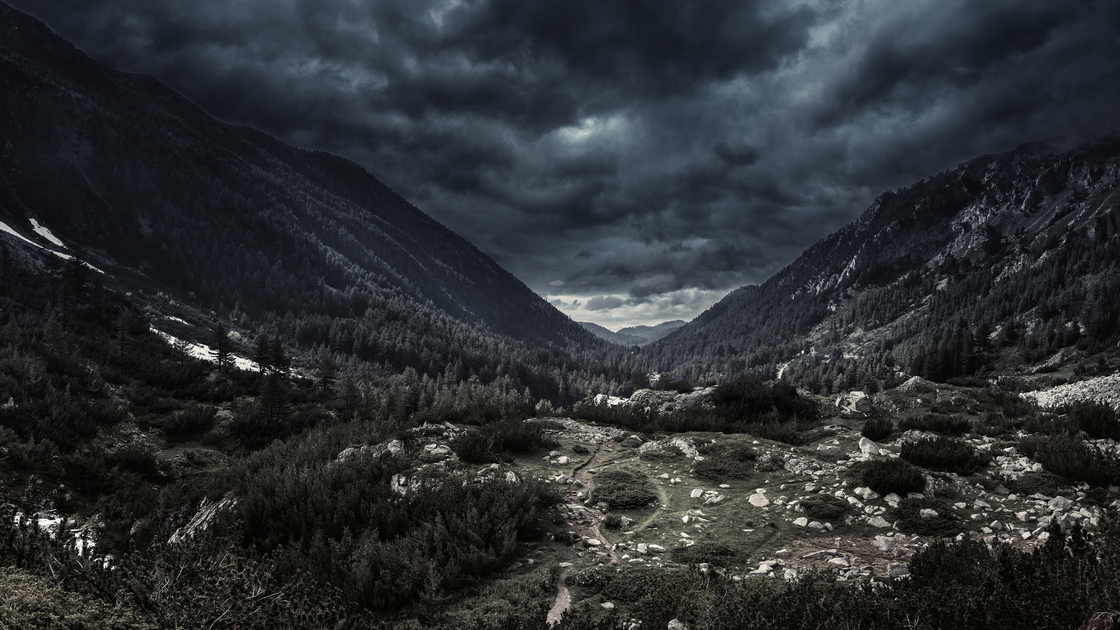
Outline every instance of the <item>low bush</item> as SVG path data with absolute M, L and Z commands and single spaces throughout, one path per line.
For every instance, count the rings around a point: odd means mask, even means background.
M 1065 409 L 1074 427 L 1079 431 L 1083 431 L 1093 439 L 1120 439 L 1120 422 L 1118 422 L 1116 411 L 1110 406 L 1094 402 L 1082 402 Z
M 217 409 L 208 405 L 190 405 L 187 409 L 174 414 L 163 423 L 163 431 L 170 439 L 180 439 L 206 432 L 213 427 Z
M 468 432 L 452 441 L 450 445 L 461 460 L 474 464 L 497 462 L 511 454 L 527 454 L 546 448 L 552 448 L 558 445 L 555 439 L 544 433 L 544 428 L 540 423 L 517 420 L 500 420 Z
M 806 515 L 813 520 L 828 522 L 837 522 L 853 512 L 853 506 L 846 501 L 835 496 L 821 493 L 823 494 L 812 495 L 801 500 L 799 504 Z
M 975 449 L 961 440 L 939 436 L 935 438 L 910 441 L 903 444 L 900 451 L 900 457 L 916 465 L 932 470 L 957 473 L 963 475 L 970 474 L 987 465 L 991 458 L 980 453 Z
M 914 430 L 934 432 L 946 435 L 961 436 L 971 428 L 971 422 L 967 419 L 945 414 L 928 413 L 917 416 L 904 418 L 899 421 L 898 427 L 900 431 Z
M 894 431 L 894 424 L 889 418 L 881 417 L 873 417 L 866 420 L 861 431 L 861 435 L 873 441 L 880 441 L 889 437 Z
M 746 479 L 755 471 L 758 454 L 754 449 L 747 445 L 718 442 L 705 449 L 705 460 L 695 463 L 694 472 L 696 477 L 716 481 L 722 481 L 728 479 Z
M 897 459 L 871 461 L 861 470 L 861 478 L 864 485 L 883 495 L 894 492 L 904 497 L 907 493 L 924 491 L 925 479 L 920 469 L 906 461 Z
M 736 557 L 736 551 L 727 545 L 714 542 L 700 542 L 693 545 L 674 549 L 672 555 L 674 561 L 683 564 L 698 564 L 705 563 L 715 566 L 726 566 Z
M 1070 482 L 1056 473 L 1043 471 L 1043 472 L 1032 472 L 1021 475 L 1018 479 L 1005 482 L 1005 486 L 1012 492 L 1021 496 L 1029 496 L 1036 493 L 1048 496 L 1055 496 L 1070 490 Z
M 623 469 L 613 469 L 602 472 L 595 476 L 591 503 L 604 502 L 613 510 L 638 508 L 653 502 L 657 497 L 650 484 L 644 475 Z
M 899 502 L 899 507 L 890 511 L 891 520 L 895 521 L 899 530 L 908 533 L 930 536 L 945 537 L 954 536 L 962 532 L 959 517 L 948 503 L 934 499 L 924 498 L 922 499 L 904 499 Z M 922 510 L 933 510 L 937 516 L 922 516 Z
M 1045 469 L 1073 481 L 1083 481 L 1093 485 L 1120 485 L 1120 459 L 1105 453 L 1077 438 L 1063 435 L 1045 437 L 1029 436 L 1020 441 L 1019 448 L 1024 454 L 1042 464 Z

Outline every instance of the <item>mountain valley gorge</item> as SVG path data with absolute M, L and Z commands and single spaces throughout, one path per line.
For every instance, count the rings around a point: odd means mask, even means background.
M 739 288 L 691 321 L 611 330 L 571 320 L 479 249 L 414 206 L 356 163 L 218 120 L 152 77 L 118 71 L 90 58 L 38 20 L 0 1 L 0 521 L 0 628 L 597 628 L 1076 628 L 1120 606 L 1120 138 L 1101 137 L 1066 148 L 1037 143 L 978 157 L 877 198 L 858 219 L 818 242 L 764 283 Z

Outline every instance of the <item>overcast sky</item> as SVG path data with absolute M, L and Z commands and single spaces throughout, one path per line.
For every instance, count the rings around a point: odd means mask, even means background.
M 1065 143 L 1117 131 L 1120 105 L 1120 3 L 1115 0 L 869 0 L 863 1 L 589 0 L 8 0 L 43 20 L 93 57 L 121 69 L 152 74 L 224 120 L 252 125 L 299 146 L 328 150 L 355 160 L 426 212 L 463 235 L 572 317 L 614 328 L 693 317 L 735 287 L 764 281 L 818 239 L 857 217 L 881 191 L 902 186 L 975 157 L 1039 139 Z

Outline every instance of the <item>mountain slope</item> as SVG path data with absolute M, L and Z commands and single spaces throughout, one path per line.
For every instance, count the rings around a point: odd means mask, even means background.
M 432 311 L 495 333 L 538 344 L 596 346 L 595 338 L 548 304 L 482 252 L 423 213 L 352 162 L 324 153 L 296 149 L 257 131 L 219 122 L 151 77 L 122 73 L 100 65 L 51 32 L 41 22 L 0 3 L 0 149 L 0 220 L 33 241 L 32 218 L 50 230 L 73 253 L 129 284 L 176 293 L 208 309 L 258 322 L 278 320 L 291 315 L 376 319 L 393 302 L 400 317 Z
M 625 346 L 642 345 L 649 342 L 645 338 L 633 335 L 613 332 L 602 326 L 589 322 L 579 322 L 580 325 L 599 338 L 614 344 Z
M 794 262 L 760 286 L 740 288 L 667 339 L 647 349 L 647 360 L 697 378 L 728 378 L 756 368 L 770 371 L 793 360 L 805 373 L 822 362 L 856 360 L 857 370 L 891 372 L 898 367 L 940 378 L 972 374 L 993 366 L 999 346 L 1017 345 L 1028 363 L 1044 353 L 1073 344 L 1101 344 L 1116 337 L 1118 312 L 1114 296 L 1120 281 L 1120 140 L 1105 139 L 1063 153 L 1035 143 L 1000 155 L 982 156 L 898 191 L 882 194 L 857 220 L 809 248 Z

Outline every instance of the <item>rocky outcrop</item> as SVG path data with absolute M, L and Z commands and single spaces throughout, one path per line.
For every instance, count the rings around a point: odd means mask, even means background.
M 342 451 L 337 457 L 337 461 L 342 462 L 356 457 L 369 456 L 374 458 L 378 458 L 387 454 L 396 457 L 400 457 L 405 455 L 405 449 L 404 444 L 401 440 L 395 439 L 390 441 L 375 445 L 370 446 L 350 447 Z
M 217 502 L 211 502 L 204 497 L 196 513 L 186 525 L 177 529 L 168 540 L 172 545 L 186 540 L 198 533 L 206 530 L 220 513 L 236 506 L 238 500 L 231 498 L 225 498 Z
M 863 391 L 853 391 L 847 394 L 841 395 L 837 398 L 835 405 L 843 412 L 850 413 L 869 414 L 873 408 L 871 397 Z
M 931 383 L 925 379 L 919 376 L 913 376 L 897 387 L 897 391 L 904 392 L 910 392 L 932 387 Z
M 1058 386 L 1048 390 L 1040 390 L 1019 394 L 1022 398 L 1032 401 L 1044 408 L 1056 408 L 1082 401 L 1091 401 L 1109 405 L 1120 412 L 1120 373 Z
M 627 404 L 634 406 L 656 409 L 663 413 L 695 408 L 708 408 L 712 405 L 711 400 L 716 388 L 711 387 L 697 389 L 691 392 L 685 393 L 647 389 L 638 390 L 631 396 Z

